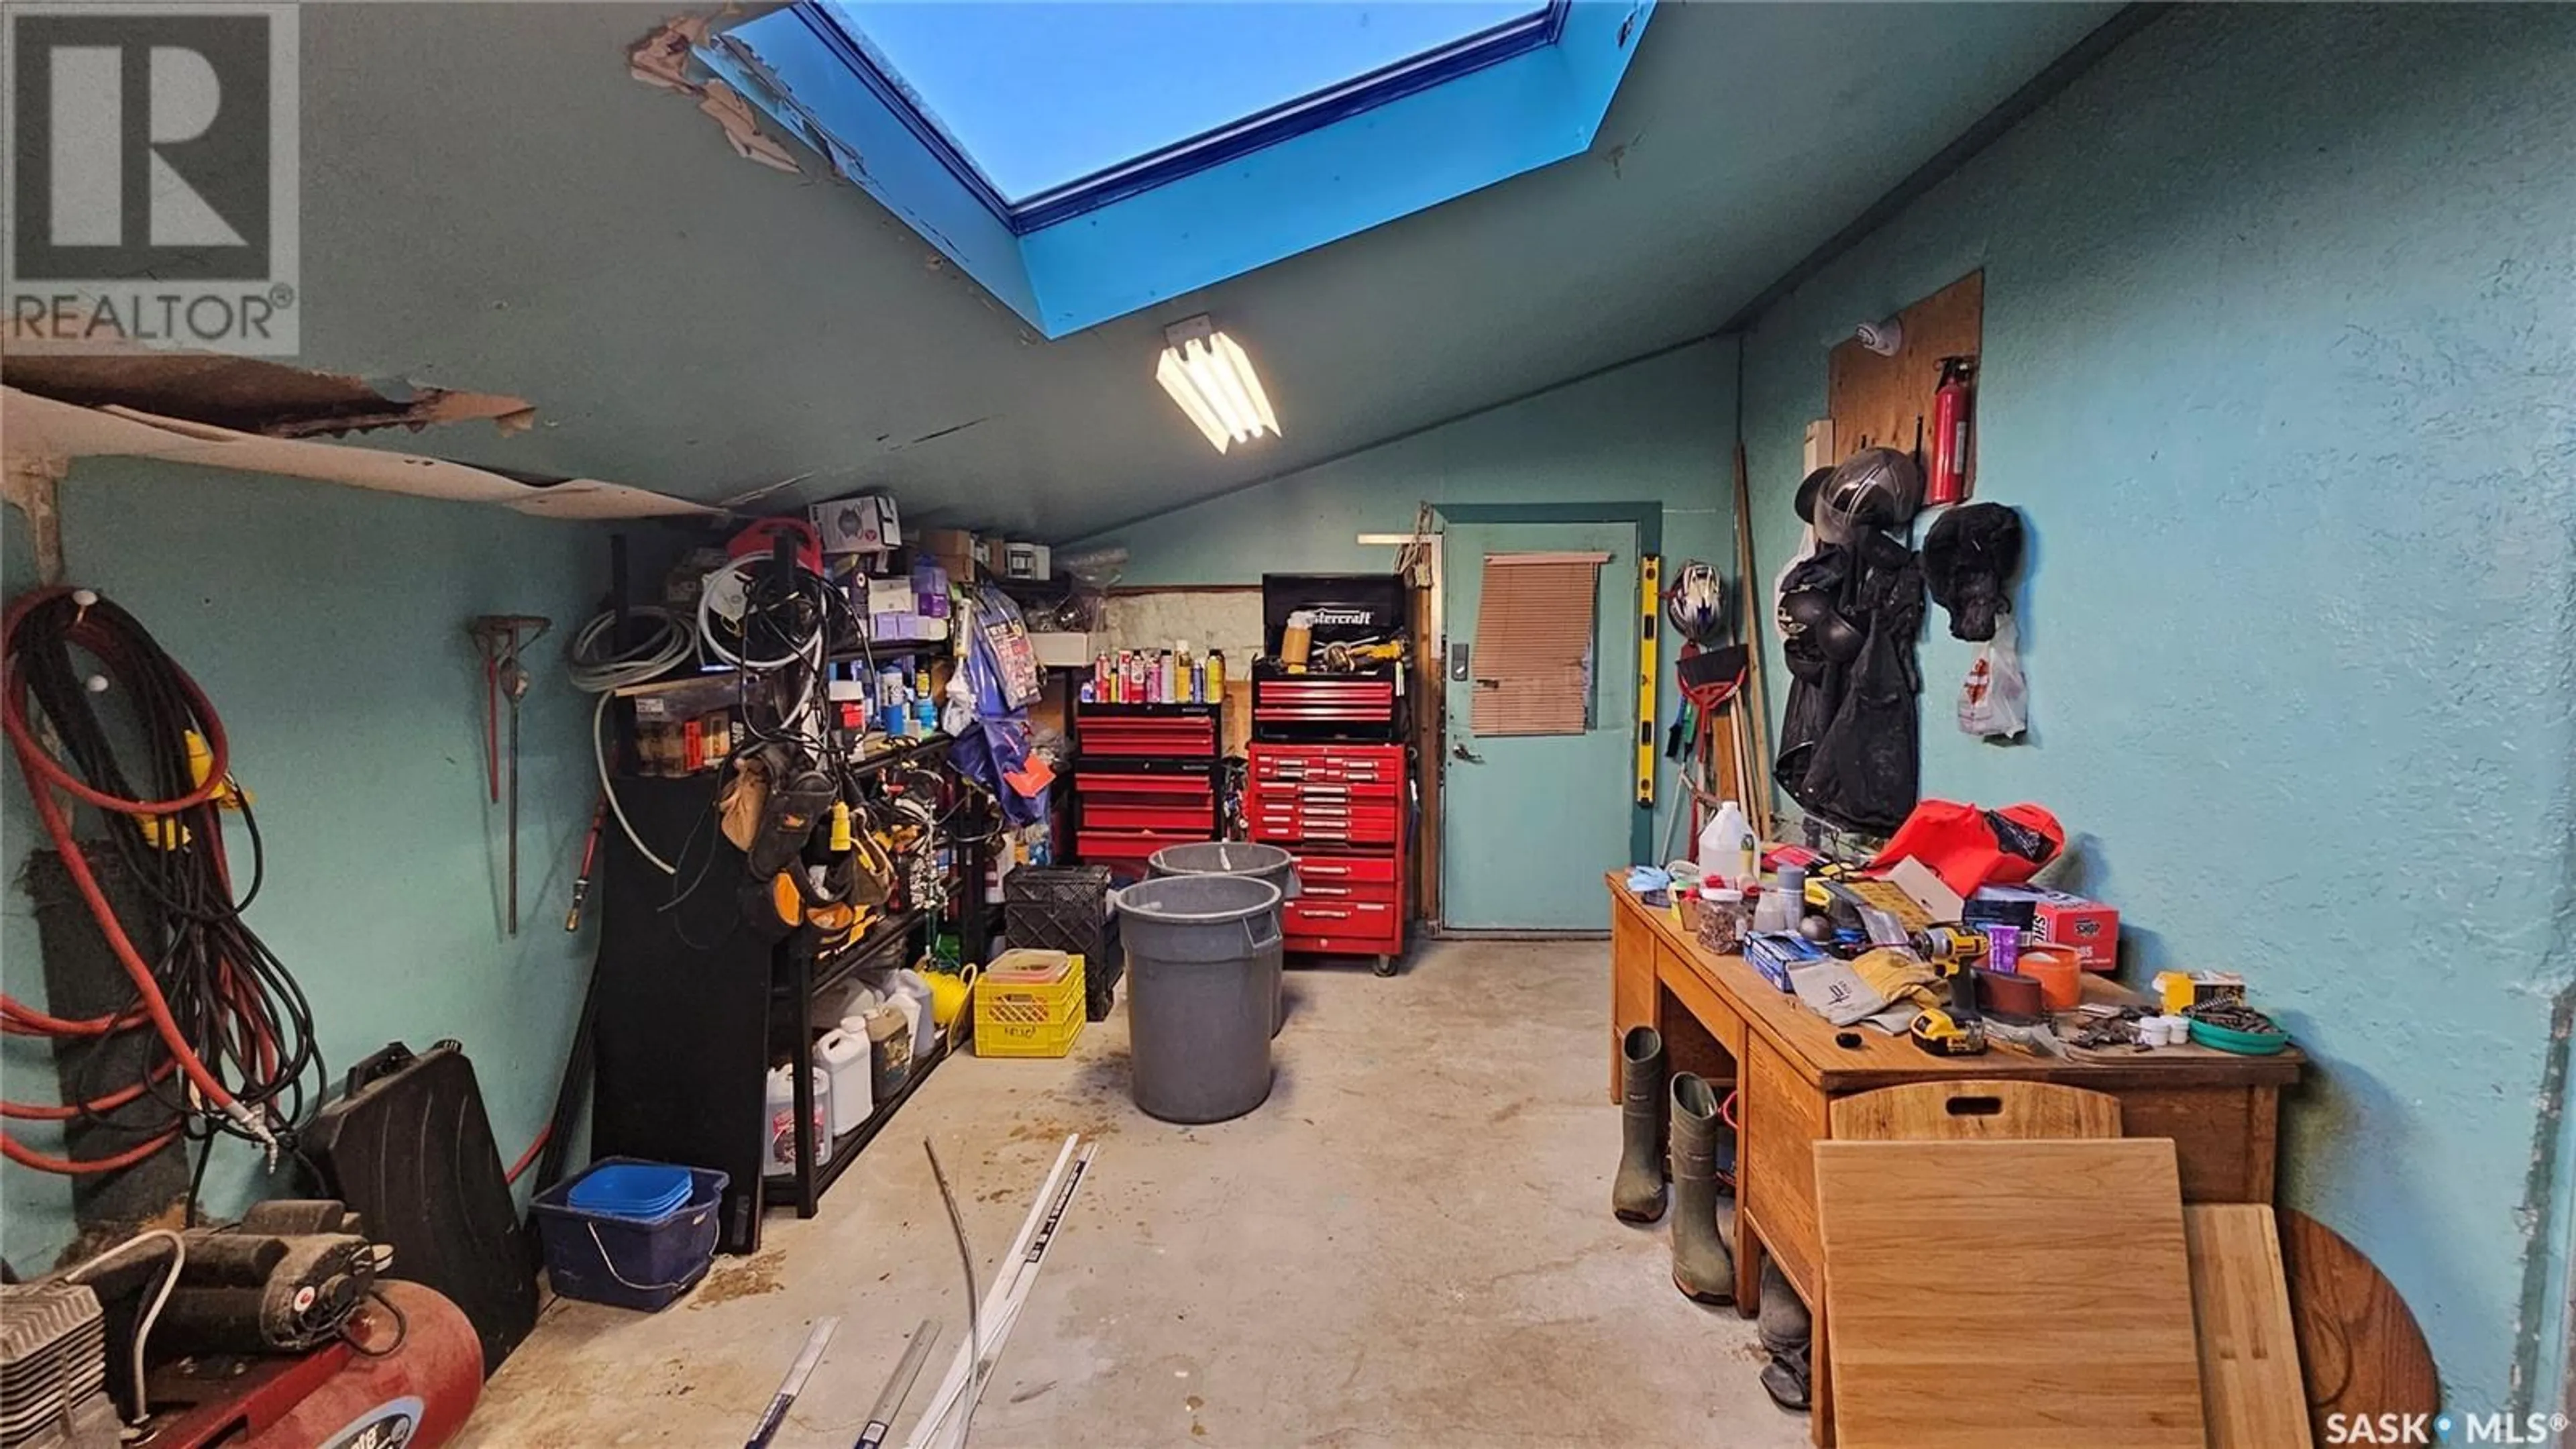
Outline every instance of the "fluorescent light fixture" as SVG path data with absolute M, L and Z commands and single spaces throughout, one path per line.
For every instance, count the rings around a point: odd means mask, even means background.
M 1248 356 L 1230 336 L 1215 329 L 1208 317 L 1202 314 L 1166 328 L 1166 343 L 1155 374 L 1158 382 L 1221 454 L 1237 442 L 1249 443 L 1264 433 L 1279 436 L 1281 429 Z

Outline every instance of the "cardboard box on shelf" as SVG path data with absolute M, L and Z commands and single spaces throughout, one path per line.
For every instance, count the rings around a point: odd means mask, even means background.
M 1051 577 L 1052 569 L 1051 549 L 1046 545 L 1027 541 L 1013 540 L 1002 545 L 1002 560 L 999 572 L 1005 577 L 1017 580 L 1044 581 Z
M 906 576 L 898 578 L 869 578 L 866 582 L 866 614 L 910 614 L 918 611 L 917 599 L 911 578 Z
M 809 510 L 812 525 L 820 538 L 822 551 L 828 554 L 877 553 L 898 546 L 901 541 L 896 500 L 884 495 L 861 495 L 812 505 Z

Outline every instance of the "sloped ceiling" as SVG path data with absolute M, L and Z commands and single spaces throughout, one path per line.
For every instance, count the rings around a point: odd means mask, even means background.
M 958 521 L 1065 539 L 1345 453 L 1705 333 L 2114 11 L 2110 5 L 1686 5 L 1665 0 L 1592 153 L 1082 334 L 1046 343 L 853 187 L 741 161 L 690 101 L 630 79 L 624 53 L 669 12 L 608 4 L 310 6 L 303 9 L 303 363 L 343 373 L 513 394 L 537 407 L 536 427 L 516 436 L 442 429 L 438 451 L 468 462 L 604 477 L 711 502 L 804 474 L 782 503 L 890 487 L 915 522 Z M 1287 436 L 1220 459 L 1150 380 L 1162 323 L 1205 310 L 1245 342 L 1267 378 Z

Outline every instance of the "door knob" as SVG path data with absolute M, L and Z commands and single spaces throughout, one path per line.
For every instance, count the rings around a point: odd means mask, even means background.
M 1485 763 L 1484 757 L 1470 750 L 1464 742 L 1453 746 L 1453 758 L 1462 762 L 1474 764 Z

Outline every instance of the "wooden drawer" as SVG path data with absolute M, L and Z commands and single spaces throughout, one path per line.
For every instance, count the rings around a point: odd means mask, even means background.
M 1811 1143 L 1828 1135 L 1822 1094 L 1799 1078 L 1782 1056 L 1761 1037 L 1750 1039 L 1743 1057 L 1746 1075 L 1741 1091 L 1740 1190 L 1743 1207 L 1771 1256 L 1809 1304 L 1822 1303 L 1823 1265 L 1815 1202 Z

